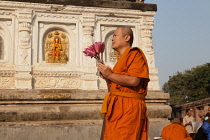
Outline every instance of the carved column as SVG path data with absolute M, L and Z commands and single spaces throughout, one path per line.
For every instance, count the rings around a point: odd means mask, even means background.
M 83 55 L 83 69 L 84 75 L 82 77 L 83 82 L 82 83 L 82 89 L 85 90 L 97 90 L 98 88 L 97 82 L 98 78 L 96 75 L 97 68 L 96 67 L 96 60 L 93 58 L 87 57 Z M 83 13 L 82 16 L 83 16 L 81 22 L 82 22 L 83 32 L 83 50 L 89 46 L 93 44 L 94 29 L 95 23 L 95 14 L 91 13 Z
M 145 17 L 143 23 L 141 27 L 142 46 L 142 50 L 143 50 L 147 58 L 148 63 L 149 67 L 150 76 L 149 89 L 152 90 L 160 90 L 159 83 L 159 79 L 157 75 L 158 74 L 158 70 L 159 69 L 155 68 L 155 62 L 153 46 L 152 39 L 152 31 L 154 24 L 154 18 L 152 17 Z
M 32 84 L 31 65 L 31 29 L 32 11 L 30 10 L 20 10 L 18 11 L 17 11 L 18 29 L 18 33 L 17 38 L 18 41 L 17 56 L 16 58 L 18 58 L 16 62 L 16 73 L 15 78 L 16 84 L 16 88 L 23 89 L 32 89 Z

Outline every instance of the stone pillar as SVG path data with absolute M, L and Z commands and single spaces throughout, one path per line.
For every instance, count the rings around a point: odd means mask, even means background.
M 96 64 L 96 60 L 93 58 L 87 57 L 83 55 L 83 65 L 82 69 L 84 73 L 84 75 L 82 77 L 82 81 L 83 81 L 82 85 L 82 89 L 85 90 L 97 90 L 98 88 L 97 79 L 99 78 L 96 75 L 97 69 Z M 93 44 L 94 29 L 95 23 L 95 14 L 91 13 L 83 13 L 82 16 L 82 21 L 81 19 L 83 31 L 83 50 L 89 46 Z
M 142 49 L 144 52 L 147 58 L 149 67 L 150 80 L 149 85 L 149 90 L 160 90 L 159 83 L 159 79 L 157 75 L 158 74 L 158 70 L 159 69 L 155 68 L 155 62 L 153 46 L 152 39 L 152 31 L 154 24 L 154 18 L 152 17 L 145 17 L 143 18 L 143 22 L 141 26 L 141 27 Z
M 22 9 L 17 11 L 18 29 L 18 33 L 17 37 L 18 43 L 16 58 L 17 58 L 16 63 L 16 71 L 15 78 L 16 88 L 19 89 L 32 89 L 32 84 L 31 65 L 31 27 L 32 11 L 30 10 L 26 10 Z

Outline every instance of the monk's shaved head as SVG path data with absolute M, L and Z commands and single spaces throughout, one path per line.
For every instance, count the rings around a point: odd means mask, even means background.
M 127 27 L 122 27 L 124 26 L 121 27 L 117 27 L 121 29 L 123 36 L 127 36 L 126 35 L 130 36 L 130 41 L 129 39 L 130 46 L 132 46 L 133 40 L 133 30 L 132 32 L 131 28 Z

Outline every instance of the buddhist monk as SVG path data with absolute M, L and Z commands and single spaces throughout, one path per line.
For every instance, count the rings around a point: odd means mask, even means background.
M 176 118 L 172 120 L 172 124 L 170 124 L 163 128 L 162 133 L 162 140 L 193 140 L 190 136 L 186 129 L 185 128 L 185 127 L 180 125 L 180 123 L 179 119 Z
M 145 57 L 141 49 L 137 47 L 131 47 L 133 42 L 133 33 L 131 29 L 127 27 L 118 27 L 115 31 L 112 38 L 112 48 L 118 52 L 120 57 L 117 62 L 113 69 L 101 63 L 98 64 L 98 69 L 101 73 L 103 78 L 106 80 L 109 92 L 107 94 L 104 99 L 101 112 L 105 114 L 104 121 L 102 129 L 101 140 L 148 140 L 148 131 L 147 127 L 148 123 L 147 111 L 145 101 L 145 97 L 147 93 L 147 87 L 149 80 L 149 74 L 148 65 Z

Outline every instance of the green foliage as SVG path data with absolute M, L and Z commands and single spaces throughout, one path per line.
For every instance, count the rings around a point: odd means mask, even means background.
M 166 82 L 163 86 L 163 91 L 170 94 L 171 97 L 169 101 L 170 104 L 181 104 L 186 103 L 186 101 L 185 97 L 187 96 L 189 97 L 188 101 L 190 102 L 206 98 L 210 97 L 210 63 L 206 63 L 206 64 L 199 66 L 196 67 L 189 70 L 185 70 L 182 74 L 182 72 L 177 72 L 177 74 L 170 77 L 168 82 Z

